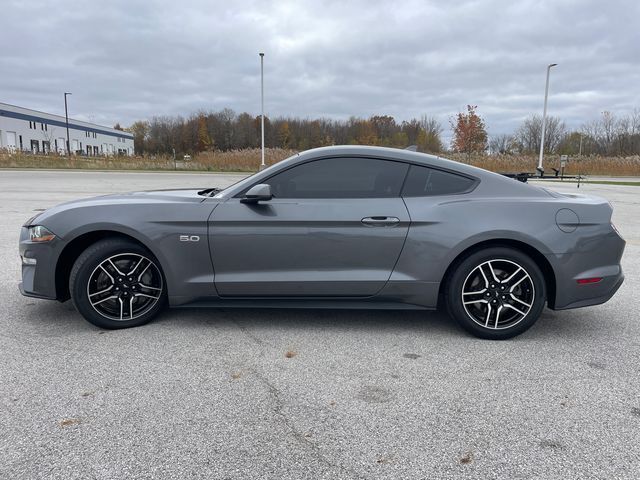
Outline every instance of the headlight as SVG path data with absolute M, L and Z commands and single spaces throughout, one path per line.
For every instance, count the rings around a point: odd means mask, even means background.
M 30 241 L 35 242 L 48 242 L 52 241 L 55 237 L 55 235 L 43 226 L 34 226 L 29 228 Z

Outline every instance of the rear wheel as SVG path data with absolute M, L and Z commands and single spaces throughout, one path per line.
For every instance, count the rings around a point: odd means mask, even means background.
M 164 278 L 157 259 L 140 245 L 123 239 L 107 239 L 96 243 L 85 250 L 75 262 L 70 275 L 70 291 L 73 302 L 79 312 L 91 323 L 101 328 L 114 329 L 132 327 L 142 325 L 150 321 L 162 310 L 166 303 L 166 288 Z
M 532 259 L 520 251 L 505 247 L 491 247 L 471 254 L 461 261 L 451 276 L 447 288 L 447 305 L 450 315 L 466 330 L 479 337 L 489 339 L 507 339 L 523 333 L 537 321 L 544 307 L 546 296 L 544 279 L 540 270 Z

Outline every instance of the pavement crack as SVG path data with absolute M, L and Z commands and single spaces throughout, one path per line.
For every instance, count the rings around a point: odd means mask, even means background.
M 261 347 L 265 347 L 266 346 L 265 342 L 250 331 L 251 330 L 236 320 L 232 320 L 233 323 L 236 324 L 242 333 L 255 343 Z
M 280 417 L 285 427 L 296 441 L 312 453 L 318 460 L 329 468 L 338 469 L 347 474 L 357 478 L 365 478 L 351 469 L 339 463 L 332 461 L 325 456 L 320 449 L 317 444 L 312 441 L 295 427 L 292 421 L 284 411 L 284 401 L 282 398 L 282 392 L 270 381 L 263 375 L 254 368 L 251 368 L 251 372 L 267 389 L 274 402 L 274 406 L 273 410 L 276 415 Z

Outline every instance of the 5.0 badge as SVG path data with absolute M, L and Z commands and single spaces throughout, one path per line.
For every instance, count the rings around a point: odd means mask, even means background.
M 200 237 L 196 235 L 180 235 L 179 238 L 180 242 L 198 242 L 200 239 Z

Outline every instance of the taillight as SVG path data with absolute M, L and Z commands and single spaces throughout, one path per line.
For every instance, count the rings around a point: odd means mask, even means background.
M 593 277 L 589 278 L 577 279 L 577 283 L 580 285 L 593 284 L 598 283 L 602 281 L 603 277 Z

